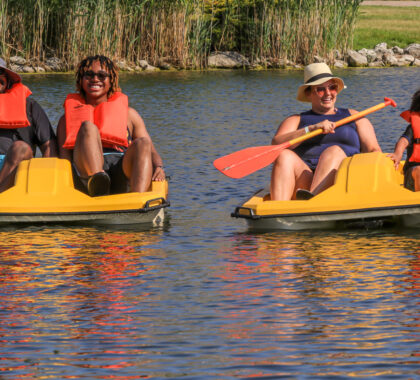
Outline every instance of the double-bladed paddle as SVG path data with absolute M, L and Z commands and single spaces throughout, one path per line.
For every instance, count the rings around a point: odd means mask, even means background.
M 220 172 L 231 178 L 241 178 L 267 166 L 273 162 L 277 158 L 281 151 L 293 145 L 309 139 L 322 133 L 322 127 L 311 132 L 309 132 L 301 136 L 278 145 L 273 145 L 253 147 L 246 148 L 241 150 L 219 158 L 212 163 Z M 365 110 L 349 116 L 336 122 L 336 127 L 338 127 L 359 119 L 369 114 L 379 110 L 389 105 L 396 107 L 395 101 L 389 98 L 384 98 L 384 102 L 376 105 Z

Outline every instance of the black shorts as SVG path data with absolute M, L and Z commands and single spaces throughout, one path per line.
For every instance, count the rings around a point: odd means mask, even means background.
M 129 191 L 129 182 L 123 171 L 122 165 L 123 161 L 124 153 L 114 152 L 116 153 L 104 153 L 104 164 L 103 168 L 105 172 L 110 176 L 111 182 L 110 193 L 112 194 L 125 193 Z M 87 179 L 81 177 L 73 162 L 72 167 L 74 184 L 75 188 L 82 192 L 87 193 Z

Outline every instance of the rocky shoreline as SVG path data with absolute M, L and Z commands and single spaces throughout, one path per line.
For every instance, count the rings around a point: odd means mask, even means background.
M 335 51 L 333 60 L 317 56 L 314 57 L 314 62 L 325 62 L 336 68 L 357 67 L 400 67 L 411 66 L 420 67 L 420 44 L 416 43 L 411 44 L 405 48 L 401 48 L 397 46 L 389 48 L 385 42 L 376 45 L 374 49 L 362 49 L 358 51 L 348 50 L 345 54 Z M 209 69 L 248 69 L 252 70 L 275 69 L 285 69 L 290 68 L 299 69 L 304 66 L 287 60 L 277 59 L 259 59 L 251 61 L 246 57 L 236 52 L 218 52 L 210 54 L 207 61 L 207 65 Z M 48 58 L 44 63 L 33 62 L 22 57 L 16 56 L 10 58 L 9 63 L 11 69 L 17 73 L 67 72 L 70 68 L 57 57 Z M 152 72 L 162 70 L 177 70 L 181 69 L 162 59 L 156 66 L 151 65 L 145 60 L 140 60 L 135 63 L 129 63 L 124 60 L 116 61 L 117 65 L 122 72 Z

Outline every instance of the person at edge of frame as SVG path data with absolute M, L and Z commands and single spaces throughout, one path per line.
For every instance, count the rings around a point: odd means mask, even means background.
M 21 161 L 30 159 L 36 156 L 36 148 L 39 148 L 43 157 L 56 157 L 58 153 L 57 142 L 56 136 L 49 120 L 43 109 L 31 96 L 31 91 L 23 84 L 20 76 L 16 73 L 7 67 L 6 62 L 0 58 L 0 177 L 0 193 L 13 186 L 18 165 Z
M 407 159 L 403 167 L 404 177 L 404 187 L 413 191 L 420 191 L 420 88 L 413 95 L 409 110 L 402 112 L 400 116 L 409 123 L 404 132 L 395 145 L 394 152 L 388 155 L 394 162 L 395 167 L 397 170 L 405 150 L 407 150 Z

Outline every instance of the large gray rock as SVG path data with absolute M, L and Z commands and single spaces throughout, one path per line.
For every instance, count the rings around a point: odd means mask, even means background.
M 342 60 L 336 59 L 334 62 L 334 67 L 337 68 L 344 68 L 348 66 L 346 62 Z
M 420 44 L 418 43 L 414 43 L 412 44 L 411 44 L 404 49 L 404 53 L 411 55 L 416 58 L 420 58 Z
M 383 53 L 382 59 L 385 65 L 390 66 L 398 66 L 398 61 L 394 54 L 390 53 L 391 52 L 387 52 Z
M 348 50 L 347 53 L 347 61 L 349 66 L 352 67 L 359 67 L 366 66 L 368 63 L 367 57 L 353 50 Z
M 26 64 L 27 62 L 25 58 L 17 56 L 12 56 L 14 57 L 10 57 L 10 62 L 11 64 L 22 65 L 22 66 Z
M 375 50 L 371 49 L 368 49 L 364 48 L 360 50 L 357 52 L 363 55 L 367 58 L 368 63 L 372 62 L 376 60 L 377 60 L 378 56 Z
M 208 66 L 216 68 L 236 68 L 247 67 L 250 65 L 248 60 L 242 55 L 236 52 L 220 52 L 218 53 L 212 53 L 208 58 Z
M 14 64 L 10 64 L 8 68 L 13 71 L 18 73 L 23 72 L 23 66 L 21 65 Z
M 407 65 L 411 65 L 414 61 L 415 60 L 414 56 L 408 54 L 404 54 L 397 58 L 397 59 L 402 62 L 403 62 Z
M 159 70 L 158 68 L 149 64 L 148 64 L 145 70 L 146 71 L 155 71 Z
M 288 60 L 280 58 L 270 58 L 269 64 L 267 65 L 268 67 L 277 68 L 286 68 L 287 65 L 290 65 L 290 63 Z
M 146 70 L 149 65 L 147 61 L 145 60 L 140 60 L 139 59 L 138 64 L 141 68 L 141 69 Z
M 383 61 L 381 60 L 374 60 L 376 61 L 369 62 L 368 66 L 371 67 L 383 67 L 384 65 Z
M 133 70 L 129 64 L 128 64 L 126 60 L 122 59 L 123 60 L 119 60 L 116 62 L 116 66 L 117 66 L 119 70 L 124 71 L 133 71 Z
M 401 48 L 397 46 L 395 46 L 390 50 L 394 51 L 392 52 L 398 55 L 400 55 L 404 54 L 404 49 Z
M 48 58 L 45 63 L 45 67 L 47 71 L 54 71 L 56 72 L 63 71 L 63 65 L 60 59 L 56 57 L 51 57 L 53 58 Z
M 374 49 L 376 51 L 382 53 L 384 53 L 392 49 L 388 49 L 387 44 L 386 42 L 382 42 L 382 43 L 376 45 Z
M 35 71 L 36 70 L 32 67 L 28 65 L 24 65 L 22 69 L 23 72 L 26 73 L 34 73 Z
M 159 60 L 158 65 L 158 67 L 162 70 L 171 70 L 172 68 L 172 66 L 167 62 L 163 60 Z

